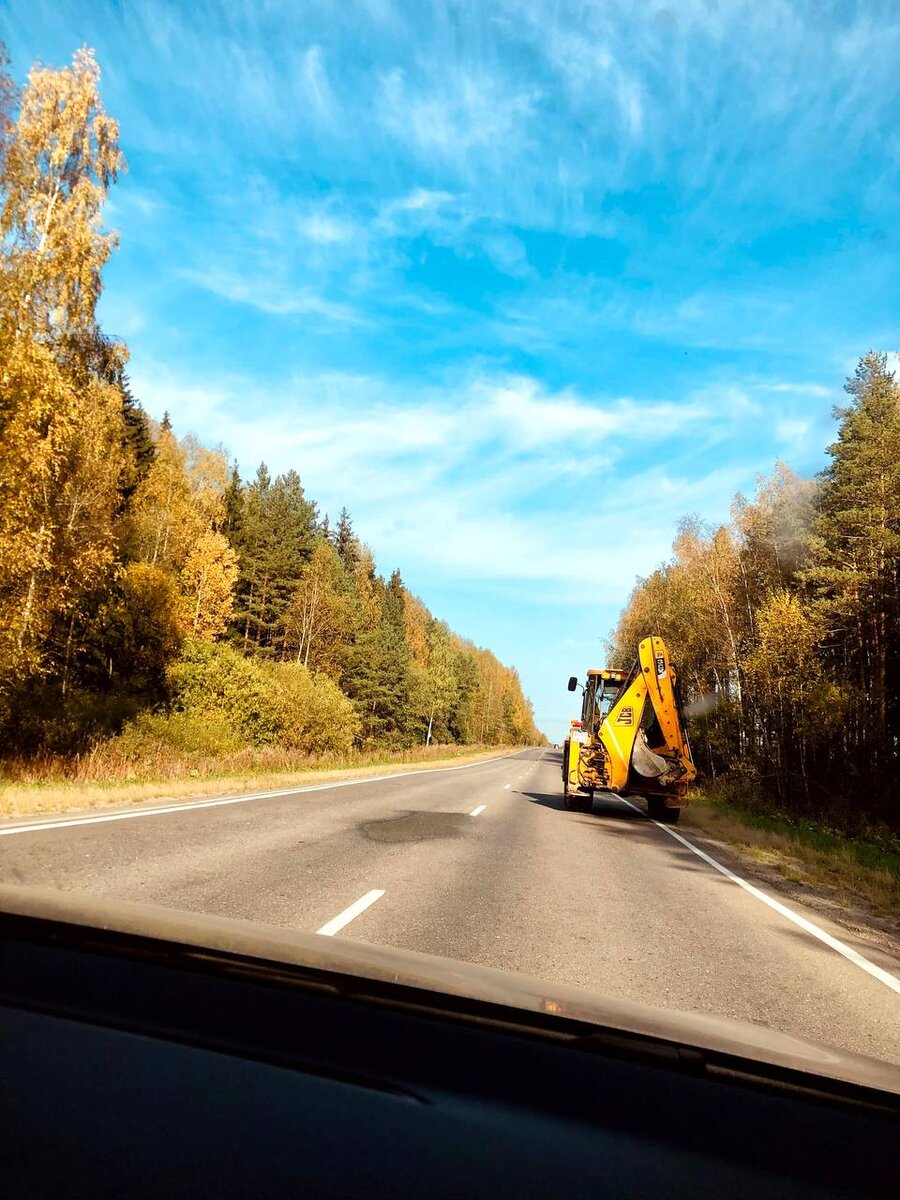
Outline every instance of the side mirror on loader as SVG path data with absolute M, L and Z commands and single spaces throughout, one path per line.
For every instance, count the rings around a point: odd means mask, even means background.
M 578 681 L 576 676 L 570 677 L 568 682 L 567 689 L 570 692 L 574 692 L 578 685 Z

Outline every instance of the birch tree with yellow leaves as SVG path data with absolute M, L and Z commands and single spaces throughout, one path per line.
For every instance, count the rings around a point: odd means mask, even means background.
M 210 641 L 224 632 L 233 612 L 233 594 L 238 572 L 236 553 L 221 530 L 226 520 L 226 495 L 231 477 L 224 453 L 203 447 L 193 436 L 177 440 L 166 418 L 156 432 L 156 454 L 153 462 L 134 494 L 126 521 L 126 546 L 131 557 L 168 572 L 176 579 L 181 595 L 180 610 L 184 634 Z
M 126 354 L 102 335 L 95 318 L 103 271 L 116 237 L 102 228 L 101 209 L 111 184 L 124 167 L 116 122 L 105 113 L 98 89 L 99 69 L 90 50 L 79 50 L 70 67 L 55 71 L 37 66 L 30 72 L 14 116 L 6 111 L 0 179 L 0 599 L 0 689 L 5 689 L 46 667 L 46 639 L 53 624 L 74 624 L 81 597 L 101 582 L 114 560 L 113 520 L 123 453 L 122 393 L 119 384 Z M 2 92 L 8 102 L 16 96 L 6 75 Z

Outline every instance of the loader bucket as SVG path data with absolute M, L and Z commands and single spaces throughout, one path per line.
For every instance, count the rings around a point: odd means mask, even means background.
M 632 754 L 631 765 L 636 772 L 646 778 L 657 778 L 665 774 L 669 769 L 671 764 L 664 758 L 650 750 L 643 730 L 640 730 L 635 740 Z

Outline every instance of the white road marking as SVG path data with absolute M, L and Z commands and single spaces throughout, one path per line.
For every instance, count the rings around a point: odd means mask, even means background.
M 511 756 L 504 755 L 457 766 L 431 768 L 315 785 L 311 785 L 223 798 L 180 803 L 101 815 L 83 816 L 0 827 L 0 837 L 64 828 L 72 826 L 105 823 L 120 820 L 142 818 L 245 803 L 256 800 L 356 786 L 424 774 L 461 770 L 502 760 Z
M 476 817 L 486 809 L 486 805 L 483 804 L 476 807 L 469 815 L 472 817 Z
M 852 948 L 829 934 L 810 921 L 743 879 L 667 825 L 657 821 L 652 822 L 727 878 L 814 937 L 819 940 L 896 993 L 900 994 L 900 980 L 882 968 L 871 962 Z M 620 796 L 620 800 L 635 811 L 643 814 L 643 810 L 625 798 Z
M 385 894 L 384 889 L 373 889 L 367 893 L 334 918 L 319 929 L 317 933 L 324 936 L 333 936 L 346 926 Z

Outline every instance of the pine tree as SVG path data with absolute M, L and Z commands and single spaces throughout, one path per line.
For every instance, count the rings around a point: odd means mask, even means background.
M 885 355 L 871 351 L 864 355 L 846 387 L 852 402 L 835 414 L 842 418 L 837 440 L 828 450 L 832 460 L 822 478 L 811 565 L 804 574 L 818 599 L 817 610 L 827 630 L 829 655 L 837 671 L 854 682 L 863 704 L 846 729 L 852 744 L 864 748 L 875 777 L 884 772 L 896 755 L 897 712 L 900 595 L 900 394 Z
M 316 536 L 316 506 L 306 498 L 298 473 L 290 471 L 273 482 L 265 464 L 261 464 L 254 480 L 246 490 L 242 527 L 236 540 L 239 557 L 239 576 L 235 617 L 232 625 L 233 635 L 246 650 L 269 655 L 276 652 L 283 629 L 286 611 L 312 552 Z
M 235 460 L 232 465 L 228 486 L 224 498 L 225 516 L 221 531 L 227 536 L 233 547 L 239 544 L 242 530 L 245 504 L 244 491 L 239 472 L 238 464 Z
M 346 690 L 354 701 L 361 720 L 363 739 L 371 743 L 406 745 L 415 740 L 415 715 L 413 707 L 413 681 L 410 656 L 405 636 L 404 588 L 399 571 L 394 571 L 387 585 L 381 580 L 375 581 L 380 600 L 380 621 L 366 628 L 357 640 L 345 679 Z
M 122 509 L 126 508 L 138 487 L 146 477 L 155 459 L 156 450 L 149 419 L 141 404 L 136 400 L 131 392 L 127 379 L 123 377 L 121 386 L 124 435 L 124 469 L 119 481 L 119 489 Z
M 342 507 L 339 514 L 338 525 L 334 535 L 336 548 L 343 564 L 350 571 L 354 571 L 360 563 L 360 550 L 359 543 L 354 533 L 350 513 L 346 507 Z

